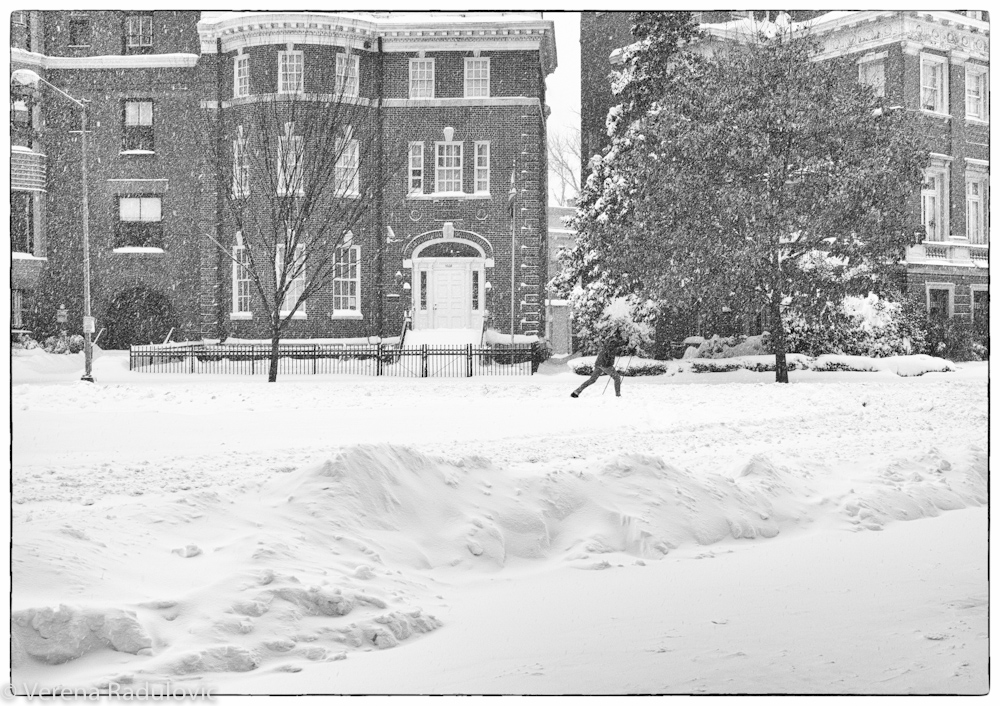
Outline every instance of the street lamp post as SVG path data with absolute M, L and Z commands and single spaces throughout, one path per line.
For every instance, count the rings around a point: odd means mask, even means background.
M 93 354 L 92 335 L 95 329 L 94 320 L 91 313 L 90 270 L 88 182 L 87 153 L 87 112 L 85 103 L 41 78 L 37 73 L 28 69 L 19 69 L 11 72 L 11 81 L 26 86 L 46 85 L 70 101 L 81 110 L 81 157 L 82 209 L 82 236 L 84 287 L 84 319 L 83 323 L 84 335 L 85 372 L 81 379 L 93 383 L 92 368 Z

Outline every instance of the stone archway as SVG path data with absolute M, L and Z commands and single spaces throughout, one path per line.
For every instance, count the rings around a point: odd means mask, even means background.
M 109 349 L 126 349 L 132 345 L 143 345 L 162 342 L 170 331 L 177 326 L 178 319 L 170 301 L 166 296 L 147 287 L 140 286 L 120 291 L 111 299 L 106 310 L 103 323 L 107 328 L 107 333 L 101 342 L 102 346 Z

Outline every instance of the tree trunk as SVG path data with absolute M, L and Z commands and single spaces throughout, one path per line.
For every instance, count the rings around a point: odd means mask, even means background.
M 279 353 L 280 333 L 280 329 L 273 329 L 272 333 L 269 371 L 268 376 L 268 382 L 275 382 L 277 377 L 278 367 Z
M 777 383 L 789 383 L 786 355 L 786 349 L 787 345 L 783 325 L 780 299 L 772 298 L 770 305 L 772 322 L 771 327 L 772 343 L 775 355 L 776 365 L 775 371 L 776 375 L 775 379 Z

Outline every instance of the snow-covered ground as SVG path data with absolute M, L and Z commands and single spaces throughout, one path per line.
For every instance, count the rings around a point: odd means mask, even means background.
M 80 382 L 81 358 L 25 351 L 12 357 L 12 528 L 13 683 L 17 685 L 182 684 L 238 693 L 985 693 L 987 686 L 987 364 L 957 364 L 954 371 L 905 378 L 893 372 L 791 371 L 791 385 L 776 385 L 768 372 L 683 373 L 626 379 L 620 400 L 595 384 L 576 400 L 568 394 L 582 379 L 564 366 L 545 366 L 532 378 L 408 379 L 287 375 L 271 386 L 259 377 L 131 374 L 123 353 L 100 353 L 94 363 L 95 386 Z

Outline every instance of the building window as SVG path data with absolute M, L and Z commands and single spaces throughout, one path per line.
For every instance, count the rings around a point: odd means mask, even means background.
M 11 191 L 11 252 L 34 254 L 34 193 L 29 191 Z
M 426 311 L 428 307 L 428 301 L 427 270 L 420 270 L 419 290 L 420 310 Z
M 141 151 L 152 152 L 154 148 L 153 117 L 153 101 L 124 101 L 124 112 L 123 151 Z
M 284 273 L 287 288 L 281 307 L 281 314 L 287 315 L 299 300 L 305 290 L 306 278 L 305 244 L 299 244 L 295 246 L 296 257 L 288 266 L 288 271 Z M 276 277 L 280 283 L 285 264 L 285 244 L 278 244 L 276 255 Z M 300 316 L 305 314 L 304 309 L 299 309 L 295 313 Z
M 250 95 L 249 55 L 239 55 L 234 58 L 234 89 L 233 94 L 236 98 Z
M 947 235 L 947 168 L 931 167 L 924 172 L 924 180 L 921 191 L 921 217 L 925 228 L 926 240 L 931 241 L 944 241 Z
M 11 14 L 11 19 L 12 25 L 17 26 L 27 26 L 27 11 L 13 11 Z
M 979 21 L 983 21 L 984 11 L 965 11 L 965 15 L 970 18 Z
M 336 196 L 355 196 L 359 194 L 359 147 L 358 140 L 347 137 L 336 140 L 337 160 L 335 166 L 334 185 Z
M 985 121 L 988 119 L 987 109 L 988 105 L 988 72 L 985 66 L 970 64 L 966 64 L 966 117 L 973 119 Z
M 486 97 L 490 96 L 490 58 L 465 58 L 465 78 L 464 82 L 465 90 L 465 98 Z
M 299 93 L 304 91 L 304 84 L 303 53 L 299 51 L 280 51 L 278 55 L 278 93 Z
M 359 94 L 359 56 L 355 54 L 339 53 L 336 56 L 336 67 L 335 76 L 336 90 L 337 94 L 347 97 L 357 97 Z
M 967 236 L 971 244 L 988 244 L 987 216 L 988 212 L 987 187 L 987 175 L 968 170 L 966 181 L 966 216 Z
M 30 294 L 27 290 L 17 289 L 11 289 L 11 328 L 16 330 L 25 328 L 30 310 Z
M 423 193 L 424 169 L 424 146 L 423 142 L 411 142 L 409 145 L 409 171 L 408 194 L 418 194 Z
M 69 20 L 69 44 L 72 46 L 90 46 L 91 42 L 91 27 L 90 18 L 85 15 L 72 15 Z
M 948 114 L 947 87 L 947 57 L 928 54 L 921 54 L 921 101 L 920 106 L 922 110 L 944 114 Z
M 859 82 L 863 85 L 870 86 L 876 96 L 885 96 L 885 58 L 880 56 L 863 59 L 858 63 L 859 75 Z
M 361 310 L 359 305 L 360 277 L 360 246 L 352 245 L 345 246 L 336 248 L 334 258 L 333 283 L 333 305 L 334 315 L 346 313 L 357 313 Z M 346 239 L 350 241 L 350 233 Z
M 238 126 L 236 139 L 233 140 L 233 160 L 232 169 L 233 173 L 232 192 L 233 198 L 240 199 L 248 197 L 250 188 L 250 166 L 247 153 L 246 140 L 242 126 Z
M 489 193 L 490 189 L 490 142 L 475 142 L 475 193 Z
M 115 248 L 138 247 L 150 247 L 159 248 L 162 244 L 161 197 L 145 196 L 121 196 L 119 200 L 119 219 Z
M 478 270 L 472 270 L 472 309 L 477 312 L 480 308 L 480 274 Z
M 252 283 L 250 273 L 250 265 L 249 256 L 246 248 L 242 243 L 242 238 L 238 234 L 238 245 L 234 246 L 233 251 L 232 290 L 232 314 L 251 314 L 251 292 Z
M 148 53 L 152 52 L 153 12 L 135 12 L 126 14 L 125 40 L 126 38 L 126 53 Z
M 35 134 L 33 122 L 34 105 L 32 99 L 24 92 L 17 91 L 18 95 L 13 95 L 11 103 L 12 108 L 11 115 L 11 144 L 13 145 L 31 148 L 34 140 Z M 12 88 L 12 93 L 16 92 Z
M 409 97 L 412 99 L 423 98 L 434 98 L 434 59 L 410 59 L 409 64 Z
M 457 193 L 462 192 L 462 170 L 463 144 L 459 142 L 449 142 L 445 143 L 437 143 L 436 178 L 435 191 L 441 193 Z
M 952 314 L 951 301 L 951 289 L 929 285 L 927 289 L 927 305 L 928 317 L 932 319 L 943 319 L 950 318 Z
M 303 195 L 303 174 L 304 148 L 302 136 L 294 135 L 294 123 L 285 123 L 285 134 L 279 138 L 278 149 L 278 195 Z
M 989 291 L 985 288 L 981 288 L 977 285 L 973 285 L 972 293 L 972 317 L 974 333 L 982 339 L 989 337 Z

